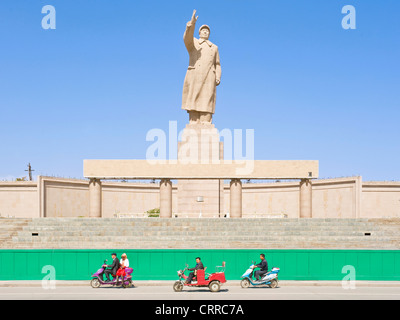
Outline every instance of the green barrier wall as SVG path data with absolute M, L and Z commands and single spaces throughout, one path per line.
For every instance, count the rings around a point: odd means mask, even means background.
M 47 265 L 54 266 L 57 280 L 89 280 L 91 274 L 97 271 L 106 258 L 111 263 L 111 253 L 115 251 L 119 256 L 125 252 L 134 270 L 133 280 L 177 280 L 177 270 L 184 268 L 187 262 L 191 268 L 195 265 L 195 257 L 200 256 L 209 273 L 215 272 L 215 267 L 221 265 L 222 261 L 226 261 L 226 280 L 238 280 L 254 259 L 258 263 L 260 253 L 265 253 L 269 268 L 276 266 L 281 269 L 279 280 L 342 280 L 347 273 L 342 273 L 343 267 L 347 265 L 355 266 L 356 274 L 356 280 L 400 280 L 400 250 L 193 250 L 177 250 L 173 249 L 147 250 L 119 250 L 46 250 L 0 250 L 0 280 L 40 280 L 47 275 L 47 271 L 41 269 Z

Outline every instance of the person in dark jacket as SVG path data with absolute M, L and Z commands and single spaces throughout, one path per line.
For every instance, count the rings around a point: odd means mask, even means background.
M 193 268 L 188 269 L 189 271 L 193 271 L 195 272 L 191 272 L 185 282 L 187 284 L 191 283 L 192 280 L 195 275 L 196 271 L 200 269 L 204 269 L 203 263 L 201 261 L 200 257 L 197 257 L 196 260 L 196 266 Z
M 256 268 L 260 268 L 260 270 L 255 271 L 255 275 L 256 281 L 259 281 L 259 277 L 267 273 L 268 271 L 268 264 L 265 258 L 265 256 L 264 254 L 260 254 L 260 256 L 261 262 L 253 267 Z
M 120 266 L 120 263 L 117 257 L 117 254 L 115 253 L 111 253 L 113 261 L 111 265 L 104 265 L 106 268 L 110 268 L 109 269 L 105 269 L 102 274 L 99 275 L 102 276 L 103 276 L 104 273 L 106 277 L 106 282 L 110 282 L 111 281 L 109 277 L 110 273 L 112 275 L 116 275 L 118 270 Z

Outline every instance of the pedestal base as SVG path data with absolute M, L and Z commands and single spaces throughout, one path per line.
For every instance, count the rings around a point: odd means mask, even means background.
M 179 179 L 177 185 L 178 197 L 177 210 L 178 217 L 191 217 L 195 218 L 202 217 L 223 217 L 223 180 L 187 180 Z M 178 160 L 182 163 L 190 163 L 209 164 L 216 163 L 223 159 L 223 143 L 219 141 L 220 139 L 218 131 L 212 123 L 190 123 L 185 128 L 182 135 L 182 142 L 178 142 Z

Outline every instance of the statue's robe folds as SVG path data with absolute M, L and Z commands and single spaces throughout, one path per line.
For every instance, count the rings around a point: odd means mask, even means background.
M 210 113 L 214 114 L 215 110 L 216 94 L 216 80 L 220 80 L 221 76 L 221 69 L 219 55 L 217 46 L 209 41 L 204 39 L 197 39 L 193 37 L 194 33 L 195 25 L 188 22 L 186 28 L 184 35 L 184 42 L 189 54 L 189 65 L 184 82 L 182 100 L 182 109 L 190 111 L 191 110 L 202 112 Z

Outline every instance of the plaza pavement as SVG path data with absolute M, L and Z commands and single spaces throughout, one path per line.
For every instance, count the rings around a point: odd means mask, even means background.
M 307 286 L 329 286 L 327 287 L 336 286 L 342 286 L 342 281 L 309 281 L 287 280 L 279 280 L 279 287 L 294 286 L 300 287 Z M 0 287 L 42 287 L 42 280 L 16 280 L 14 281 L 0 281 Z M 398 287 L 400 290 L 400 281 L 355 281 L 356 287 Z M 149 286 L 172 286 L 175 280 L 150 280 L 146 281 L 133 279 L 133 282 L 136 287 Z M 90 286 L 90 279 L 86 280 L 73 281 L 71 280 L 66 281 L 58 280 L 56 282 L 56 286 L 68 287 L 71 286 L 75 287 Z M 228 280 L 223 286 L 240 286 L 240 280 Z
M 57 281 L 54 289 L 42 288 L 42 281 L 0 281 L 0 300 L 161 300 L 268 300 L 400 300 L 400 281 L 356 281 L 354 289 L 347 289 L 342 286 L 340 281 L 280 281 L 278 287 L 274 289 L 267 287 L 252 287 L 245 289 L 241 288 L 239 281 L 230 281 L 222 286 L 220 292 L 212 293 L 207 288 L 185 287 L 182 292 L 174 292 L 172 288 L 173 281 L 134 281 L 135 286 L 131 288 L 112 287 L 108 286 L 95 289 L 90 287 L 89 281 Z

